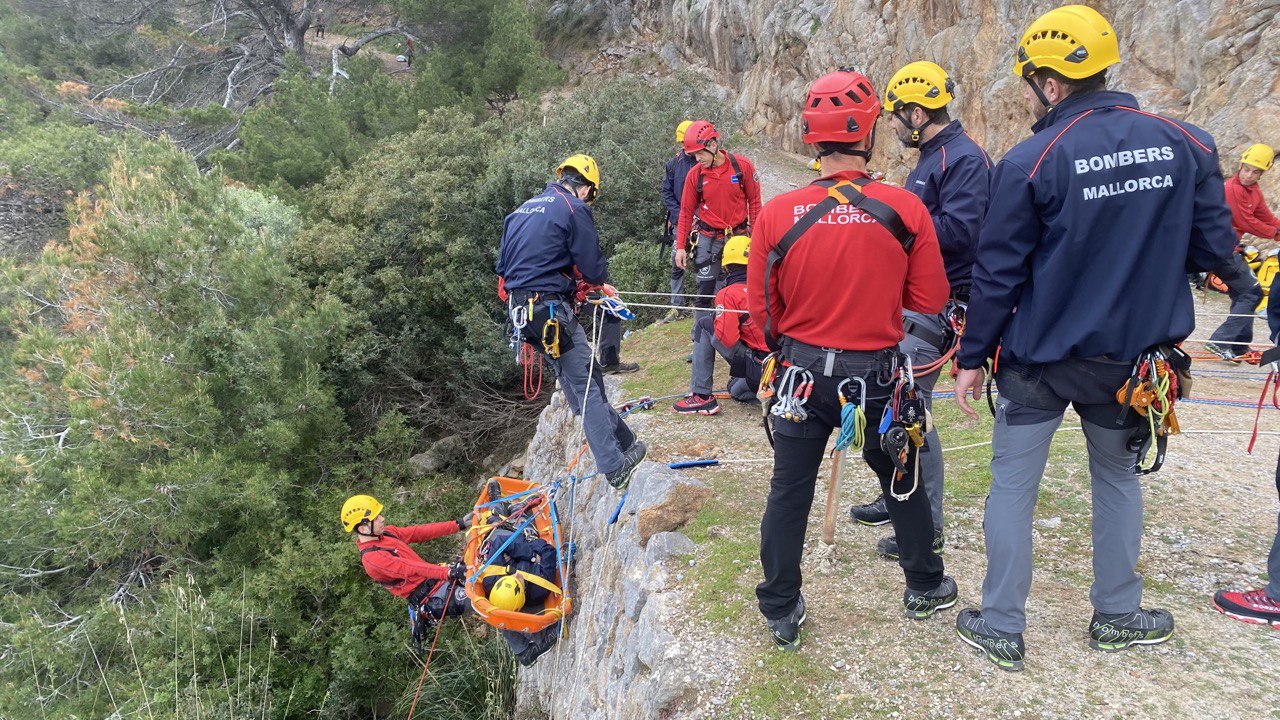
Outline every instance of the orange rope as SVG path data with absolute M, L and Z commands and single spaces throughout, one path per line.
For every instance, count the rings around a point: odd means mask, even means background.
M 452 598 L 455 581 L 450 580 L 447 590 L 445 602 L 438 622 L 433 640 L 415 691 L 414 697 L 410 707 L 407 720 L 412 720 L 416 704 L 419 698 L 421 688 L 431 662 L 439 635 L 445 620 L 449 603 Z
M 523 396 L 526 401 L 535 400 L 539 396 L 542 384 L 543 374 L 543 363 L 541 355 L 528 343 L 524 343 L 521 347 L 520 354 L 520 362 L 524 370 L 524 377 Z M 536 363 L 536 381 L 534 380 L 535 366 Z

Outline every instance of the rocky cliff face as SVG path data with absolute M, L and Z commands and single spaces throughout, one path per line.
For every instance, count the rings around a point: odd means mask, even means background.
M 576 606 L 568 621 L 569 636 L 530 669 L 520 671 L 520 717 L 587 718 L 660 718 L 689 691 L 689 674 L 696 674 L 690 649 L 672 634 L 673 621 L 684 599 L 677 591 L 678 571 L 695 548 L 693 541 L 676 531 L 695 516 L 713 492 L 705 485 L 655 463 L 643 463 L 632 478 L 630 493 L 616 523 L 609 524 L 621 498 L 600 476 L 579 483 L 571 512 L 568 492 L 558 501 L 562 518 L 568 517 L 577 557 L 568 591 Z M 582 443 L 581 424 L 572 417 L 562 394 L 557 392 L 544 412 L 527 453 L 526 477 L 543 483 L 563 475 Z M 642 435 L 643 417 L 631 417 L 627 422 Z M 590 466 L 589 453 L 581 461 Z
M 736 95 L 747 135 L 800 152 L 799 107 L 810 80 L 839 66 L 852 66 L 868 74 L 881 90 L 893 72 L 907 62 L 923 58 L 939 63 L 956 78 L 958 99 L 953 113 L 995 158 L 1029 133 L 1030 119 L 1022 104 L 1020 82 L 1011 72 L 1013 51 L 1023 29 L 1037 16 L 1060 3 L 1001 0 L 783 0 L 774 3 L 743 0 L 621 1 L 561 0 L 551 12 L 591 18 L 603 34 L 652 49 L 667 67 L 700 69 Z M 1204 126 L 1217 139 L 1225 170 L 1233 173 L 1240 153 L 1252 142 L 1280 143 L 1280 0 L 1139 0 L 1131 2 L 1087 1 L 1111 20 L 1121 40 L 1122 63 L 1112 70 L 1112 87 L 1134 93 L 1145 108 Z M 879 162 L 901 167 L 906 155 L 893 141 L 881 142 Z M 1280 195 L 1280 171 L 1263 177 L 1270 198 Z

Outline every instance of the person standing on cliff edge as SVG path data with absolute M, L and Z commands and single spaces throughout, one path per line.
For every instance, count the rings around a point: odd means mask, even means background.
M 1174 620 L 1167 610 L 1142 608 L 1142 578 L 1136 571 L 1144 522 L 1138 448 L 1151 440 L 1147 422 L 1116 395 L 1136 370 L 1137 358 L 1184 341 L 1195 327 L 1194 305 L 1185 274 L 1218 267 L 1230 258 L 1235 244 L 1214 139 L 1200 128 L 1142 111 L 1133 95 L 1107 90 L 1107 69 L 1121 61 L 1116 33 L 1105 17 L 1087 6 L 1071 5 L 1052 10 L 1034 21 L 1019 41 L 1013 69 L 1025 82 L 1022 95 L 1035 118 L 1033 136 L 1012 148 L 995 167 L 990 204 L 980 230 L 966 327 L 957 354 L 956 402 L 965 414 L 977 418 L 967 399 L 981 397 L 985 363 L 1000 349 L 995 380 L 999 389 L 992 443 L 991 484 L 983 516 L 987 562 L 981 608 L 964 609 L 957 616 L 957 634 L 1003 670 L 1023 670 L 1025 657 L 1026 604 L 1032 581 L 1032 519 L 1051 442 L 1069 403 L 1079 413 L 1088 448 L 1092 493 L 1093 584 L 1091 590 L 1090 647 L 1104 652 L 1164 642 L 1174 633 Z
M 890 125 L 904 146 L 920 149 L 917 165 L 909 174 L 904 187 L 922 200 L 933 219 L 950 289 L 950 300 L 941 314 L 928 315 L 904 310 L 904 337 L 898 348 L 910 357 L 916 369 L 938 361 L 956 340 L 950 316 L 957 314 L 962 318 L 969 296 L 979 226 L 988 204 L 991 161 L 981 147 L 966 133 L 959 120 L 952 120 L 947 107 L 955 98 L 954 82 L 944 69 L 932 62 L 918 61 L 902 67 L 889 81 L 883 105 L 890 118 Z M 927 442 L 919 458 L 921 479 L 929 496 L 934 529 L 934 552 L 944 551 L 943 516 L 944 465 L 936 427 L 926 432 Z M 872 526 L 890 522 L 883 493 L 870 503 L 850 508 L 853 521 Z M 932 409 L 932 391 L 942 370 L 941 364 L 934 371 L 914 377 L 924 396 L 927 408 Z M 890 535 L 877 542 L 877 552 L 886 559 L 898 560 L 899 554 L 896 537 Z
M 768 623 L 774 643 L 783 650 L 797 650 L 807 609 L 802 594 L 801 561 L 817 476 L 832 429 L 841 428 L 847 388 L 862 387 L 856 402 L 873 421 L 866 423 L 862 454 L 891 498 L 887 508 L 900 546 L 899 564 L 905 574 L 904 611 L 912 619 L 924 619 L 957 602 L 957 584 L 944 574 L 943 557 L 931 551 L 933 529 L 927 491 L 911 483 L 918 454 L 883 438 L 879 423 L 900 383 L 879 381 L 885 377 L 905 380 L 898 344 L 903 340 L 902 308 L 926 314 L 940 313 L 948 298 L 948 283 L 931 216 L 919 199 L 905 190 L 874 181 L 865 171 L 876 141 L 875 125 L 882 109 L 871 81 L 859 72 L 839 71 L 818 78 L 809 89 L 802 114 L 803 141 L 816 146 L 823 160 L 824 176 L 808 186 L 777 196 L 762 208 L 747 260 L 747 296 L 750 313 L 769 346 L 780 351 L 783 369 L 773 384 L 775 400 L 793 408 L 773 423 L 774 451 L 773 474 L 760 528 L 763 580 L 756 588 L 759 608 Z M 887 435 L 906 433 L 899 422 Z

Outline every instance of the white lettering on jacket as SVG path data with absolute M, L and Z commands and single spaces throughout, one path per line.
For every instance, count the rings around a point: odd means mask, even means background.
M 816 224 L 839 225 L 862 224 L 876 222 L 873 218 L 852 206 L 843 204 L 837 206 Z M 796 222 L 817 203 L 805 205 L 793 205 L 793 223 Z
M 1172 179 L 1170 175 L 1158 175 L 1114 182 L 1083 188 L 1083 196 L 1085 201 L 1109 197 L 1122 194 L 1172 187 Z
M 1078 158 L 1074 160 L 1076 173 L 1081 174 L 1137 164 L 1173 160 L 1175 156 L 1173 149 L 1169 146 L 1162 146 L 1131 150 L 1123 150 L 1113 153 L 1085 158 Z

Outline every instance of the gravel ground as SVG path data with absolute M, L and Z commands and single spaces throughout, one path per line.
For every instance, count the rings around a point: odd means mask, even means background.
M 1145 478 L 1146 525 L 1140 570 L 1146 578 L 1144 605 L 1169 608 L 1179 624 L 1176 636 L 1166 644 L 1107 655 L 1088 648 L 1090 563 L 1088 474 L 1083 439 L 1078 431 L 1059 434 L 1041 489 L 1035 531 L 1035 575 L 1029 603 L 1028 659 L 1025 673 L 1003 673 L 958 640 L 953 629 L 956 610 L 978 604 L 985 561 L 981 524 L 989 446 L 947 455 L 947 572 L 959 581 L 961 602 L 928 621 L 910 621 L 901 614 L 902 576 L 894 564 L 875 557 L 874 544 L 888 529 L 858 527 L 847 520 L 846 507 L 873 498 L 873 477 L 859 462 L 849 463 L 843 479 L 834 560 L 817 551 L 825 493 L 817 492 L 804 570 L 808 617 L 801 651 L 785 654 L 774 650 L 755 606 L 753 588 L 758 579 L 758 524 L 768 486 L 769 462 L 739 462 L 688 471 L 719 490 L 704 513 L 710 526 L 690 529 L 700 548 L 680 581 L 689 591 L 687 609 L 675 631 L 693 650 L 697 668 L 685 677 L 690 691 L 672 717 L 937 718 L 1213 718 L 1280 717 L 1280 633 L 1234 621 L 1211 610 L 1210 597 L 1215 589 L 1255 587 L 1264 582 L 1266 554 L 1276 527 L 1275 459 L 1280 437 L 1263 435 L 1252 455 L 1245 455 L 1253 409 L 1183 403 L 1178 411 L 1185 434 L 1172 439 L 1164 470 Z M 676 416 L 662 406 L 645 414 L 643 432 L 655 461 L 707 456 L 740 461 L 770 458 L 755 408 L 726 401 L 723 413 L 713 418 Z M 628 342 L 627 355 L 646 366 L 627 386 L 656 394 L 680 391 L 669 382 L 672 359 L 683 357 L 684 324 L 642 331 Z M 1197 360 L 1195 395 L 1256 402 L 1264 375 L 1216 361 Z M 800 156 L 746 149 L 760 168 L 767 197 L 813 179 Z M 936 413 L 945 448 L 989 439 L 990 418 L 976 425 L 963 420 L 950 400 L 940 400 Z M 1223 295 L 1196 302 L 1202 326 L 1193 337 L 1206 336 L 1226 307 Z M 1259 426 L 1263 432 L 1280 433 L 1280 412 L 1266 410 Z M 663 366 L 668 379 L 647 384 L 646 375 Z M 1070 413 L 1063 426 L 1079 425 Z

